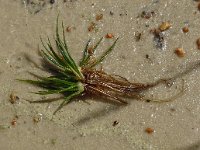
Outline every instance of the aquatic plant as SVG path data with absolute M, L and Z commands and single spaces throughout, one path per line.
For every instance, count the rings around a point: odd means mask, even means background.
M 53 47 L 51 43 L 49 37 L 45 45 L 41 37 L 41 42 L 43 46 L 43 50 L 41 52 L 44 58 L 54 67 L 55 73 L 54 75 L 47 77 L 42 77 L 38 76 L 38 80 L 21 80 L 41 87 L 47 90 L 38 91 L 37 94 L 43 95 L 59 93 L 64 94 L 64 99 L 57 109 L 55 110 L 54 114 L 59 110 L 66 104 L 72 101 L 74 97 L 79 96 L 83 94 L 87 94 L 97 96 L 101 96 L 106 99 L 111 100 L 123 104 L 127 104 L 127 102 L 121 98 L 131 98 L 144 99 L 140 94 L 140 92 L 155 86 L 161 83 L 166 83 L 167 80 L 162 79 L 152 84 L 132 83 L 126 79 L 120 76 L 114 75 L 110 75 L 106 73 L 102 70 L 97 70 L 95 67 L 105 59 L 114 48 L 118 38 L 114 42 L 102 55 L 94 60 L 94 54 L 99 45 L 103 38 L 98 41 L 92 49 L 89 48 L 90 40 L 87 43 L 83 52 L 83 56 L 78 65 L 71 56 L 68 50 L 65 37 L 64 26 L 62 22 L 62 37 L 60 36 L 59 31 L 58 18 L 57 20 L 55 40 L 56 48 Z M 43 102 L 41 101 L 32 101 L 35 102 Z M 163 101 L 170 101 L 168 99 Z

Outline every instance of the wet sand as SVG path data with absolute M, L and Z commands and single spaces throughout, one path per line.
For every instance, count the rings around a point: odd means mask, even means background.
M 116 0 L 108 0 L 105 2 L 95 0 L 91 1 L 83 1 L 73 0 L 64 2 L 61 0 L 51 4 L 47 1 L 39 1 L 35 0 L 29 1 L 21 0 L 0 0 L 0 15 L 1 19 L 0 24 L 0 81 L 1 85 L 0 92 L 0 149 L 12 150 L 33 149 L 43 150 L 48 149 L 91 150 L 95 149 L 100 150 L 122 150 L 120 149 L 131 150 L 149 149 L 156 150 L 195 150 L 200 149 L 200 135 L 199 131 L 200 125 L 200 96 L 199 92 L 200 80 L 200 68 L 198 67 L 192 69 L 187 73 L 173 81 L 174 84 L 170 87 L 163 85 L 154 88 L 143 93 L 147 97 L 153 97 L 153 99 L 165 99 L 175 94 L 180 91 L 182 80 L 184 80 L 184 93 L 173 101 L 166 103 L 156 103 L 141 101 L 134 99 L 128 99 L 129 105 L 121 107 L 106 102 L 99 98 L 88 98 L 85 103 L 80 97 L 62 109 L 53 117 L 51 116 L 61 101 L 57 101 L 52 103 L 38 104 L 31 104 L 26 100 L 38 100 L 56 97 L 60 95 L 42 96 L 31 93 L 41 89 L 32 85 L 16 81 L 16 79 L 35 79 L 29 72 L 46 76 L 50 74 L 42 68 L 42 59 L 38 52 L 42 47 L 39 36 L 42 36 L 44 40 L 48 34 L 51 39 L 55 33 L 56 20 L 58 13 L 60 18 L 64 23 L 66 28 L 71 26 L 71 31 L 66 33 L 69 50 L 76 62 L 80 59 L 87 40 L 91 38 L 93 42 L 97 41 L 108 33 L 113 33 L 114 39 L 105 39 L 99 47 L 96 55 L 98 55 L 111 45 L 115 38 L 119 37 L 119 40 L 113 52 L 108 57 L 102 65 L 105 72 L 122 76 L 133 82 L 151 83 L 159 79 L 172 77 L 177 74 L 183 72 L 200 61 L 200 52 L 197 48 L 196 41 L 200 36 L 200 13 L 197 8 L 198 2 L 186 0 L 169 0 L 165 1 L 161 0 L 128 0 L 124 1 Z M 157 28 L 161 23 L 168 21 L 171 23 L 171 28 L 163 33 L 164 39 L 163 48 L 156 47 L 154 37 L 150 30 Z M 181 58 L 176 55 L 173 51 L 179 47 L 185 49 L 185 55 Z M 11 104 L 9 100 L 12 93 L 19 98 L 15 104 Z M 89 33 L 88 28 L 93 21 L 97 26 Z M 186 26 L 190 29 L 188 33 L 183 33 L 182 28 Z M 96 15 L 103 14 L 103 18 L 97 22 Z M 145 130 L 149 128 L 153 129 L 153 132 L 149 134 Z M 150 11 L 150 18 L 146 16 Z M 113 122 L 117 122 L 114 127 Z

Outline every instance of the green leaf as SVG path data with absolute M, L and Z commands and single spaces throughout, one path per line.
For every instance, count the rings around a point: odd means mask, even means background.
M 77 89 L 77 85 L 72 85 L 74 86 L 71 86 L 67 88 L 60 89 L 56 90 L 52 90 L 42 91 L 36 92 L 36 94 L 44 95 L 51 94 L 61 93 L 68 92 L 76 91 Z
M 116 43 L 119 38 L 117 38 L 111 46 L 112 47 L 107 48 L 109 49 L 103 53 L 102 56 L 99 57 L 96 62 L 89 66 L 92 67 L 90 68 L 94 67 L 103 61 L 112 50 L 113 50 Z
M 88 61 L 90 60 L 90 54 L 88 52 L 88 47 L 90 40 L 89 40 L 84 50 L 84 53 L 83 58 L 80 64 L 80 66 L 84 66 L 88 65 Z M 103 36 L 95 45 L 93 49 L 93 53 L 95 53 L 96 50 L 99 45 L 103 39 Z
M 88 47 L 91 41 L 91 39 L 89 39 L 87 43 L 83 52 L 83 57 L 80 62 L 79 65 L 80 63 L 80 67 L 81 66 L 85 65 L 85 62 L 89 56 L 88 53 Z
M 66 97 L 56 110 L 55 110 L 53 114 L 54 116 L 57 112 L 58 111 L 65 105 L 71 101 L 73 97 L 74 98 L 76 96 L 80 95 L 83 91 L 78 91 L 74 93 L 73 93 Z
M 61 55 L 63 56 L 64 60 L 72 72 L 80 79 L 84 78 L 83 77 L 82 73 L 79 71 L 78 67 L 72 58 L 68 51 L 68 49 L 65 38 L 64 27 L 63 22 L 62 24 L 63 38 L 63 42 L 60 38 L 58 27 L 58 19 L 57 17 L 56 33 L 56 37 L 55 41 L 56 41 L 57 48 Z
M 66 72 L 74 75 L 74 78 L 81 80 L 85 77 L 83 75 L 80 71 L 74 60 L 72 58 L 68 51 L 68 49 L 65 38 L 64 27 L 63 22 L 62 25 L 63 37 L 62 41 L 59 34 L 58 23 L 58 19 L 57 17 L 56 32 L 55 42 L 56 44 L 58 54 L 55 50 L 54 50 L 50 41 L 49 38 L 47 38 L 48 40 L 46 44 L 46 46 L 44 43 L 41 37 L 41 42 L 45 50 L 41 50 L 42 53 L 45 59 L 46 59 L 52 64 L 59 69 L 60 69 L 61 72 Z

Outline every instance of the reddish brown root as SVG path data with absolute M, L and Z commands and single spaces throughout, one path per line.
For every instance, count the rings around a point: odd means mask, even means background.
M 160 103 L 173 101 L 173 100 L 177 99 L 177 98 L 182 96 L 183 95 L 185 90 L 184 85 L 184 79 L 182 82 L 182 86 L 179 92 L 176 94 L 168 98 L 164 99 L 158 99 L 148 98 L 141 95 L 137 95 L 136 98 L 140 100 L 143 100 L 151 102 L 159 102 Z
M 86 92 L 96 95 L 100 95 L 107 98 L 108 99 L 113 100 L 119 102 L 123 104 L 129 104 L 127 102 L 116 96 L 111 93 L 109 93 L 109 92 L 99 88 L 88 85 L 87 87 L 86 85 Z
M 177 94 L 167 99 L 161 100 L 156 100 L 145 98 L 141 96 L 141 92 L 142 92 L 148 89 L 156 86 L 160 84 L 167 84 L 173 78 L 166 79 L 162 79 L 150 84 L 134 83 L 129 82 L 128 80 L 120 76 L 113 75 L 109 75 L 102 71 L 103 70 L 99 71 L 91 69 L 83 69 L 82 72 L 84 74 L 85 78 L 86 79 L 82 82 L 85 86 L 85 91 L 87 94 L 100 95 L 108 99 L 110 99 L 119 102 L 123 104 L 127 104 L 127 102 L 121 99 L 126 97 L 130 98 L 134 98 L 143 100 L 147 100 L 157 102 L 166 102 L 176 98 L 182 93 L 184 88 Z

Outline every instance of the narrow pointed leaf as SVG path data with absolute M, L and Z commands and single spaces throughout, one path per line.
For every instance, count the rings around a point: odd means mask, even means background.
M 53 114 L 54 116 L 57 112 L 58 111 L 66 104 L 70 102 L 72 99 L 74 97 L 81 94 L 82 92 L 83 91 L 78 91 L 74 93 L 73 93 L 65 98 L 61 104 L 59 106 L 54 112 Z
M 87 61 L 88 55 L 88 47 L 91 41 L 91 39 L 89 39 L 87 43 L 83 52 L 83 56 L 82 59 L 79 64 L 80 64 L 80 66 L 86 65 L 85 64 L 86 59 Z
M 85 49 L 84 54 L 85 52 L 87 53 L 83 55 L 85 56 L 85 57 L 81 65 L 79 66 L 84 66 L 88 65 L 88 61 L 90 60 L 90 54 L 88 53 L 88 49 L 89 48 Z M 94 54 L 96 50 L 99 45 L 103 39 L 103 36 L 96 44 L 93 49 L 93 52 Z
M 95 63 L 90 66 L 91 68 L 94 67 L 103 61 L 109 53 L 113 50 L 116 43 L 118 39 L 119 38 L 117 38 L 109 49 L 103 53 L 101 57 L 99 57 Z
M 55 90 L 54 90 L 40 91 L 35 94 L 38 94 L 43 95 L 52 94 L 61 93 L 73 91 L 77 90 L 77 86 L 75 85 L 76 86 L 71 86 L 67 88 Z

